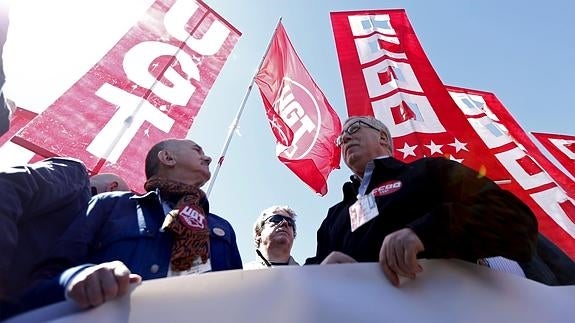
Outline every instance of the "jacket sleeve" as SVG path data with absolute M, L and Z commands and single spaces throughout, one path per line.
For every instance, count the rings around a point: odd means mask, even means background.
M 232 245 L 231 256 L 231 262 L 232 268 L 230 269 L 241 269 L 243 268 L 243 264 L 242 262 L 240 253 L 237 244 L 235 232 L 232 226 L 230 224 L 230 228 L 231 234 L 232 234 L 231 239 L 233 243 Z
M 551 241 L 541 234 L 539 233 L 537 243 L 537 251 L 538 255 L 544 262 L 555 276 L 557 280 L 558 285 L 575 285 L 575 262 Z
M 331 237 L 328 226 L 333 220 L 334 216 L 342 206 L 340 205 L 336 205 L 329 210 L 327 215 L 317 232 L 317 241 L 316 252 L 315 256 L 306 259 L 304 265 L 316 264 L 320 264 L 332 251 L 339 251 L 338 247 L 333 245 L 333 240 L 329 237 Z
M 106 220 L 109 212 L 109 206 L 111 202 L 103 200 L 101 195 L 91 198 L 85 214 L 79 214 L 58 242 L 46 261 L 37 266 L 33 274 L 34 283 L 31 288 L 27 290 L 22 299 L 23 310 L 28 310 L 65 300 L 65 287 L 70 280 L 81 271 L 91 266 L 89 262 L 93 241 Z
M 513 194 L 498 187 L 494 182 L 463 165 L 444 159 L 434 158 L 429 160 L 428 170 L 435 179 L 435 183 L 440 190 L 441 203 L 425 215 L 408 225 L 422 240 L 425 250 L 422 256 L 436 258 L 448 258 L 452 257 L 474 261 L 479 258 L 495 256 L 501 256 L 518 261 L 528 261 L 535 252 L 537 235 L 537 221 L 531 210 Z
M 304 265 L 319 264 L 327 257 L 331 251 L 329 245 L 329 240 L 326 239 L 325 227 L 323 223 L 320 227 L 317 232 L 317 241 L 316 252 L 315 256 L 306 259 Z
M 0 173 L 0 194 L 1 198 L 0 209 L 0 248 L 3 254 L 0 258 L 0 272 L 4 272 L 9 266 L 18 241 L 18 223 L 22 220 L 28 220 L 33 216 L 39 214 L 45 214 L 51 211 L 55 212 L 61 207 L 67 204 L 70 199 L 82 197 L 88 199 L 89 195 L 89 180 L 86 168 L 80 161 L 68 158 L 51 158 L 34 164 L 9 168 Z

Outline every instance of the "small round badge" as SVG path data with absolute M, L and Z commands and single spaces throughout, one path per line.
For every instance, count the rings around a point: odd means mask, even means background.
M 225 231 L 222 229 L 218 227 L 214 227 L 212 231 L 218 236 L 223 237 L 225 235 Z

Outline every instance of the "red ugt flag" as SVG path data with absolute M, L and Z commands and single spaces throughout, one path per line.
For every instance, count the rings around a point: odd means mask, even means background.
M 309 74 L 294 49 L 281 23 L 280 23 L 273 37 L 268 51 L 256 78 L 271 129 L 277 141 L 276 153 L 280 161 L 284 164 L 317 193 L 323 196 L 327 193 L 327 178 L 332 169 L 339 168 L 340 154 L 340 149 L 335 146 L 335 140 L 341 131 L 341 124 L 339 118 Z
M 111 172 L 123 177 L 133 190 L 140 191 L 144 178 L 143 165 L 147 151 L 156 143 L 166 138 L 185 138 L 210 89 L 239 38 L 241 33 L 201 0 L 155 0 L 142 17 L 128 31 L 106 55 L 69 89 L 43 112 L 27 124 L 11 141 L 42 156 L 70 156 L 82 160 L 91 173 Z

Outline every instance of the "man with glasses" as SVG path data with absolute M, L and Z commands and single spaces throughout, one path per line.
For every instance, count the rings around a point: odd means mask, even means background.
M 378 262 L 385 275 L 394 286 L 399 286 L 399 276 L 413 278 L 422 271 L 417 258 L 457 258 L 474 262 L 481 258 L 500 256 L 519 261 L 529 261 L 535 251 L 537 234 L 537 222 L 531 210 L 511 193 L 501 189 L 492 181 L 463 165 L 444 158 L 423 158 L 408 164 L 393 158 L 393 143 L 389 130 L 382 122 L 372 117 L 351 117 L 344 123 L 343 132 L 337 139 L 345 164 L 354 172 L 350 182 L 343 185 L 343 201 L 331 207 L 318 232 L 317 251 L 314 257 L 307 259 L 306 264 L 350 262 Z
M 285 265 L 299 265 L 291 255 L 291 251 L 296 234 L 296 226 L 295 221 L 296 213 L 290 208 L 286 206 L 272 206 L 262 211 L 260 215 L 254 223 L 254 240 L 256 247 L 257 260 L 251 262 L 244 265 L 244 269 L 257 269 Z

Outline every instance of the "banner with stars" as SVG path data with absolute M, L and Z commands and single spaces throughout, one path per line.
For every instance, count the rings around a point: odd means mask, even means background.
M 330 13 L 344 86 L 349 116 L 368 115 L 375 116 L 388 126 L 394 138 L 394 157 L 407 162 L 429 156 L 442 156 L 462 163 L 478 171 L 480 175 L 488 177 L 523 200 L 538 217 L 541 231 L 575 259 L 575 190 L 565 182 L 559 182 L 548 174 L 546 166 L 535 161 L 507 132 L 497 125 L 486 111 L 463 103 L 459 104 L 441 81 L 423 50 L 403 9 L 389 10 L 348 11 Z

